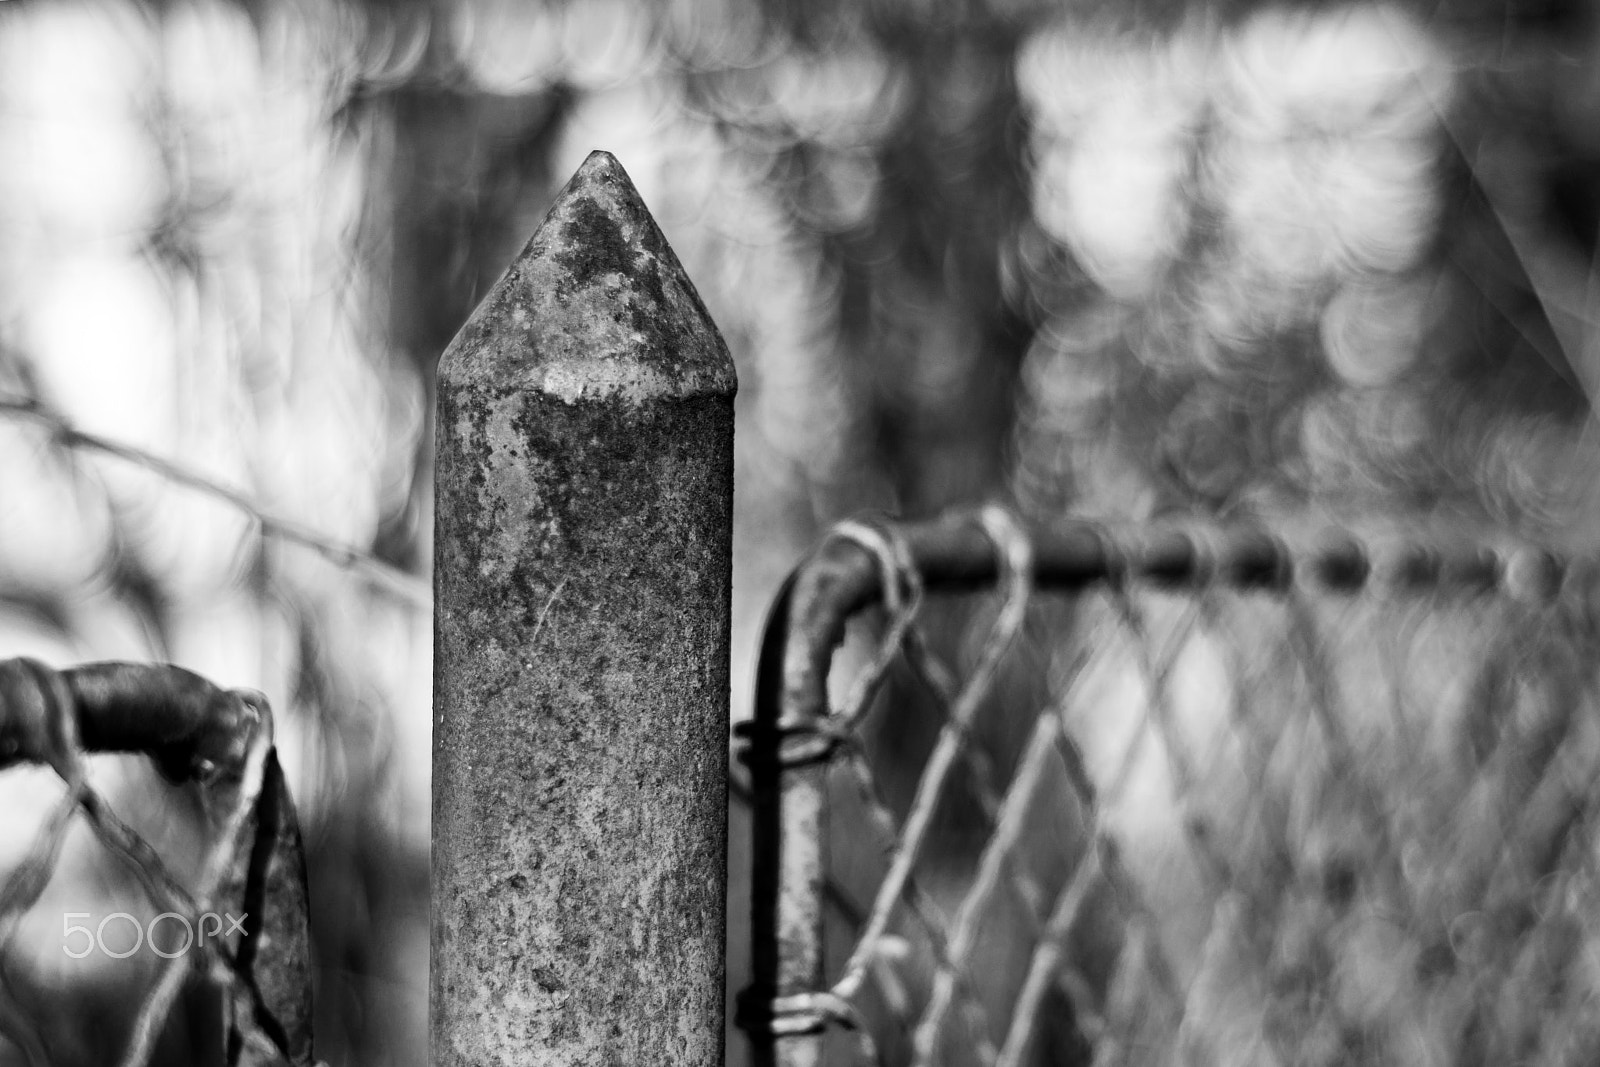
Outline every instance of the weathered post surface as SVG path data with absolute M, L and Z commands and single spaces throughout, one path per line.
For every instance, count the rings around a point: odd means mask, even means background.
M 571 179 L 524 250 L 455 338 L 439 365 L 437 401 L 432 895 L 431 1048 L 433 1065 L 717 1065 L 722 1060 L 734 369 L 727 348 L 673 252 L 615 158 L 595 151 Z

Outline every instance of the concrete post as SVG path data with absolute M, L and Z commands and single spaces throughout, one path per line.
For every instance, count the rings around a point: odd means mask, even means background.
M 435 1065 L 716 1065 L 722 1062 L 734 368 L 725 345 L 681 266 L 615 158 L 595 151 L 572 178 L 524 250 L 455 338 L 439 366 L 437 420 L 432 894 L 431 1053 Z

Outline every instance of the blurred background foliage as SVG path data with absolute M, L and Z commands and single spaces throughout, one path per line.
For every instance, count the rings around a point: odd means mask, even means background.
M 0 652 L 61 664 L 93 658 L 168 659 L 271 696 L 307 835 L 316 926 L 320 1054 L 332 1064 L 421 1064 L 426 1060 L 431 384 L 434 361 L 590 148 L 611 149 L 631 174 L 724 331 L 740 367 L 734 701 L 744 715 L 760 615 L 782 575 L 828 521 L 868 506 L 909 514 L 1001 495 L 1041 518 L 1075 509 L 1135 520 L 1173 509 L 1516 523 L 1561 540 L 1592 535 L 1590 398 L 1600 379 L 1591 315 L 1600 220 L 1600 19 L 1577 0 L 1322 4 L 996 0 L 582 0 L 9 0 L 0 9 Z M 82 900 L 66 872 L 10 952 L 54 953 L 53 904 Z M 11 775 L 6 855 L 48 799 Z

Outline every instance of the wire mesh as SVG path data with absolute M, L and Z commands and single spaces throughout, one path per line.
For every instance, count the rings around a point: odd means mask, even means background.
M 1084 522 L 1031 533 L 994 508 L 923 524 L 843 523 L 794 576 L 773 612 L 762 657 L 756 719 L 741 727 L 754 798 L 753 986 L 740 997 L 756 1063 L 1073 1064 L 1435 1064 L 1600 1062 L 1600 882 L 1596 875 L 1600 715 L 1596 715 L 1592 564 L 1498 537 L 1313 534 L 1199 527 L 1116 531 Z
M 53 770 L 65 789 L 0 887 L 0 1032 L 35 1066 L 111 1061 L 129 1067 L 163 1061 L 163 1032 L 180 1000 L 189 1008 L 187 1031 L 215 1038 L 186 1050 L 186 1062 L 307 1067 L 312 1063 L 308 918 L 303 857 L 295 815 L 273 747 L 271 711 L 261 693 L 223 690 L 181 668 L 100 662 L 58 672 L 30 659 L 0 660 L 0 769 L 40 763 Z M 91 1005 L 73 1005 L 72 988 L 28 989 L 20 977 L 30 973 L 17 946 L 17 932 L 57 874 L 75 822 L 82 821 L 98 846 L 130 876 L 156 914 L 146 925 L 157 964 L 133 994 L 138 1004 L 125 1031 Z M 170 782 L 193 785 L 211 833 L 194 877 L 181 878 L 90 782 L 90 753 L 144 752 Z M 69 926 L 63 921 L 63 951 L 78 959 L 95 949 L 117 961 L 133 953 L 104 945 L 104 926 Z M 156 931 L 162 919 L 186 933 L 180 944 L 156 947 Z M 194 1005 L 215 1010 L 215 1020 L 194 1020 Z M 137 926 L 139 915 L 116 913 Z

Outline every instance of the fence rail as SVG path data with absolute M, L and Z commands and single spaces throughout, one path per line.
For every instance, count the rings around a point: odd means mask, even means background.
M 1592 1062 L 1600 1039 L 1585 998 L 1600 995 L 1585 914 L 1600 902 L 1590 860 L 1600 724 L 1592 683 L 1594 563 L 1510 540 L 1298 533 L 1198 525 L 1116 530 L 1087 521 L 1027 532 L 1004 511 L 990 509 L 925 523 L 842 523 L 791 578 L 772 610 L 761 654 L 755 719 L 741 727 L 753 791 L 752 976 L 738 1009 L 758 1063 L 813 1064 L 829 1057 L 831 1030 L 854 1031 L 860 1055 L 889 1063 L 1355 1063 Z M 965 671 L 951 669 L 928 630 L 934 602 L 980 590 L 999 603 L 965 620 Z M 831 679 L 851 619 L 877 619 L 848 689 Z M 1007 703 L 1020 673 L 1043 695 L 1041 708 Z M 828 899 L 871 899 L 842 925 Z
M 264 698 L 254 691 L 224 690 L 177 666 L 97 662 L 59 671 L 29 659 L 0 660 L 0 769 L 31 763 L 51 767 L 66 789 L 0 889 L 0 1031 L 36 1067 L 109 1061 L 133 1067 L 172 1056 L 169 1016 L 181 999 L 186 1007 L 185 1057 L 200 1063 L 309 1067 L 312 1062 L 309 938 L 304 864 L 294 810 L 273 750 L 271 712 Z M 28 988 L 17 981 L 18 961 L 7 956 L 20 924 L 46 891 L 79 815 L 98 843 L 131 876 L 157 914 L 149 923 L 152 952 L 162 958 L 137 997 L 138 1007 L 125 1034 L 106 1015 L 86 1014 L 69 989 Z M 87 756 L 98 753 L 146 753 L 170 782 L 191 785 L 213 819 L 198 877 L 187 886 L 90 782 Z M 63 923 L 64 952 L 81 960 L 96 944 L 91 927 Z M 154 929 L 163 917 L 188 933 L 181 946 L 156 949 Z M 135 989 L 124 970 L 112 979 L 125 994 Z M 67 941 L 76 933 L 89 939 L 77 953 Z M 131 950 L 104 953 L 121 960 L 142 945 Z

